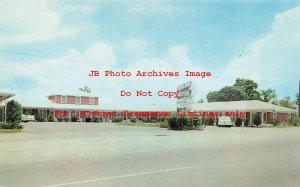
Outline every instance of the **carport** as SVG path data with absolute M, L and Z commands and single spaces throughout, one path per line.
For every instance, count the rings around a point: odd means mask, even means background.
M 4 122 L 2 121 L 6 122 L 7 106 L 7 100 L 15 96 L 15 94 L 14 93 L 0 92 L 0 114 L 1 122 Z M 4 102 L 4 106 L 3 104 Z

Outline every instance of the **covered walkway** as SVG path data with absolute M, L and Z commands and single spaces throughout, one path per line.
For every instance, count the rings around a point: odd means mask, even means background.
M 6 121 L 7 105 L 7 100 L 15 96 L 15 94 L 13 93 L 1 92 L 0 90 L 0 120 L 1 122 L 5 122 Z

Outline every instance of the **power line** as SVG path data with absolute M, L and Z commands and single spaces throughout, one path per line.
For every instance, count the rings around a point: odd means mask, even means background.
M 80 63 L 84 63 L 95 64 L 105 66 L 111 66 L 111 65 L 96 63 L 89 62 L 85 61 L 76 60 L 68 59 L 63 59 L 56 57 L 49 56 L 39 55 L 29 53 L 17 52 L 13 51 L 1 50 L 0 52 L 5 53 L 20 55 L 27 56 L 36 57 L 38 58 L 51 59 L 64 61 L 75 62 Z

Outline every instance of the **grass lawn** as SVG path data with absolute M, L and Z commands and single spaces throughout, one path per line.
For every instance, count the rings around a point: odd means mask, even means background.
M 296 127 L 296 128 L 300 126 L 288 125 L 278 125 L 276 126 L 272 126 L 272 128 L 291 128 Z
M 0 133 L 18 133 L 22 131 L 22 129 L 0 129 Z
M 134 123 L 130 122 L 122 122 L 120 123 L 115 123 L 118 125 L 122 125 L 133 126 L 137 126 L 152 127 L 160 127 L 160 123 L 150 123 L 138 122 Z

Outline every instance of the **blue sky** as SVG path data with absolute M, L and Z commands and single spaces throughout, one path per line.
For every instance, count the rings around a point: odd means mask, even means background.
M 234 0 L 223 1 L 219 0 L 207 1 L 58 1 L 16 1 L 0 0 L 0 91 L 11 91 L 17 94 L 16 99 L 23 103 L 47 103 L 45 96 L 55 93 L 77 93 L 79 87 L 86 86 L 90 87 L 93 94 L 99 96 L 102 107 L 124 105 L 124 107 L 132 105 L 139 106 L 141 102 L 150 105 L 154 103 L 171 104 L 177 100 L 158 97 L 141 98 L 133 96 L 126 98 L 120 96 L 120 90 L 125 89 L 133 92 L 138 89 L 146 89 L 151 90 L 155 93 L 159 90 L 176 91 L 176 86 L 190 80 L 195 81 L 197 93 L 194 100 L 205 98 L 208 92 L 219 89 L 226 85 L 232 85 L 237 77 L 252 79 L 259 83 L 259 89 L 275 88 L 279 98 L 291 96 L 294 100 L 299 79 L 299 71 L 296 67 L 300 65 L 300 1 L 269 0 L 265 1 L 251 0 L 242 1 Z M 92 78 L 87 76 L 90 70 L 96 69 L 103 71 L 107 69 L 128 71 L 145 70 L 181 71 L 181 76 L 177 78 L 110 78 L 104 77 Z M 183 76 L 183 70 L 206 71 L 211 71 L 214 75 L 207 79 L 196 78 L 191 79 Z M 21 55 L 4 52 L 6 51 L 25 53 L 49 57 L 54 59 L 40 58 L 28 55 Z M 35 99 L 30 98 L 32 94 L 36 95 Z

